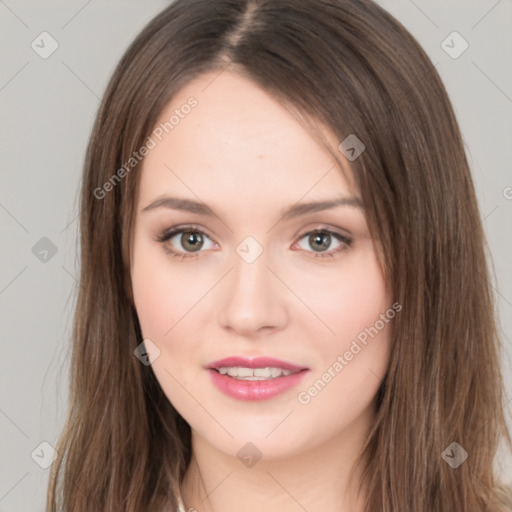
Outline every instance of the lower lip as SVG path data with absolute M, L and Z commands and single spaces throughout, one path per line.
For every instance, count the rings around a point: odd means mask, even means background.
M 297 385 L 304 377 L 308 370 L 303 370 L 297 373 L 289 375 L 266 380 L 240 380 L 227 375 L 223 375 L 212 369 L 207 369 L 215 386 L 221 391 L 227 395 L 236 399 L 250 401 L 258 401 L 272 398 L 287 391 Z

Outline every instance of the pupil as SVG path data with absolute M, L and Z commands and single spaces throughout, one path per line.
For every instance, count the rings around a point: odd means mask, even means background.
M 195 251 L 199 250 L 202 242 L 202 236 L 198 233 L 193 232 L 189 232 L 182 235 L 182 243 L 184 248 L 188 250 Z
M 310 242 L 313 246 L 318 243 L 320 246 L 320 250 L 322 251 L 328 248 L 330 240 L 330 235 L 327 233 L 316 233 L 310 236 Z

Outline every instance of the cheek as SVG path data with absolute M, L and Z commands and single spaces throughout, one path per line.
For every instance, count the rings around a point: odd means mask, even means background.
M 171 256 L 166 254 L 163 248 L 156 248 L 148 242 L 141 242 L 135 245 L 133 256 L 133 263 L 131 275 L 135 305 L 144 337 L 161 340 L 170 339 L 174 330 L 198 300 L 209 289 L 205 283 L 197 283 L 189 273 L 181 271 L 172 272 Z
M 389 301 L 386 296 L 385 284 L 377 265 L 369 264 L 365 266 L 362 261 L 347 274 L 338 288 L 329 290 L 332 300 L 325 303 L 328 308 L 328 316 L 332 321 L 335 334 L 343 339 L 355 337 L 366 328 L 372 326 L 376 321 L 389 307 Z
M 134 302 L 142 333 L 143 339 L 149 339 L 160 349 L 160 354 L 152 363 L 151 367 L 162 389 L 171 403 L 182 410 L 190 407 L 190 395 L 177 383 L 186 382 L 189 390 L 198 370 L 197 358 L 198 348 L 194 344 L 193 330 L 190 329 L 190 322 L 196 309 L 194 307 L 198 300 L 208 289 L 204 283 L 197 283 L 189 273 L 181 271 L 172 271 L 172 262 L 163 249 L 157 249 L 148 242 L 140 241 L 134 248 L 131 274 Z
M 336 272 L 329 270 L 323 278 L 321 274 L 315 275 L 311 273 L 305 278 L 301 278 L 301 294 L 306 297 L 311 308 L 324 323 L 324 327 L 318 322 L 314 323 L 321 331 L 321 338 L 326 342 L 322 343 L 323 351 L 327 353 L 343 350 L 345 346 L 367 328 L 373 326 L 381 314 L 385 313 L 391 306 L 389 298 L 386 292 L 385 281 L 373 251 L 367 250 L 348 255 Z
M 315 356 L 313 373 L 301 388 L 304 400 L 299 402 L 303 404 L 311 402 L 312 407 L 319 412 L 334 406 L 335 411 L 343 411 L 351 417 L 369 405 L 375 395 L 388 367 L 391 343 L 391 327 L 396 313 L 388 296 L 383 275 L 374 252 L 369 250 L 355 253 L 345 259 L 336 278 L 316 280 L 316 287 L 311 279 L 302 290 L 309 290 L 312 308 L 324 324 L 315 322 L 316 335 L 309 337 L 315 340 L 312 352 Z M 312 324 L 303 324 L 304 333 L 312 330 Z
M 312 426 L 315 436 L 328 437 L 352 425 L 356 428 L 363 428 L 364 421 L 369 420 L 376 394 L 386 374 L 389 364 L 392 343 L 391 334 L 394 310 L 382 301 L 383 307 L 377 307 L 382 302 L 375 300 L 369 308 L 364 293 L 348 304 L 346 309 L 338 312 L 338 316 L 332 316 L 330 322 L 337 335 L 321 338 L 315 348 L 317 358 L 312 373 L 298 390 L 296 397 L 301 409 L 301 418 L 314 417 L 324 418 L 320 425 Z M 380 315 L 391 310 L 386 322 L 380 319 Z

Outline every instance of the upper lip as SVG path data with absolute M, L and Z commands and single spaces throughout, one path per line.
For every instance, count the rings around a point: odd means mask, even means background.
M 271 357 L 264 356 L 252 358 L 248 358 L 237 356 L 233 356 L 225 358 L 207 364 L 206 369 L 213 369 L 217 370 L 222 367 L 235 367 L 258 368 L 272 367 L 284 369 L 286 370 L 297 371 L 308 369 L 307 367 L 296 365 L 289 362 Z

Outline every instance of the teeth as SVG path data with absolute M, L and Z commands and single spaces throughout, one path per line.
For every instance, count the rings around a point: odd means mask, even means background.
M 279 368 L 270 368 L 271 374 L 272 377 L 274 378 L 279 376 L 281 372 Z
M 233 367 L 222 367 L 217 370 L 221 374 L 236 378 L 240 380 L 265 380 L 289 375 L 296 372 L 274 367 L 259 368 Z
M 232 368 L 228 370 L 228 375 L 238 377 L 244 378 L 247 377 L 252 377 L 254 376 L 254 372 L 252 369 L 248 368 L 238 367 L 240 368 Z

